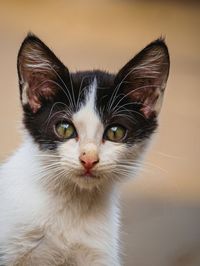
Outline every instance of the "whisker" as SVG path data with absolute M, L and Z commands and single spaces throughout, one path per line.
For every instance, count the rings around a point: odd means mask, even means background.
M 66 89 L 68 93 L 68 95 L 70 99 L 70 103 L 75 109 L 75 101 L 73 104 L 73 100 L 72 100 L 70 92 L 67 86 L 61 77 L 55 69 L 50 65 L 51 70 L 54 71 L 54 72 L 62 83 Z M 71 77 L 70 75 L 70 80 L 71 86 L 73 85 L 72 82 Z M 67 96 L 66 92 L 63 90 L 63 91 L 65 94 Z M 72 91 L 73 91 L 73 87 L 72 86 Z
M 166 157 L 172 159 L 184 160 L 185 158 L 181 156 L 178 156 L 170 154 L 165 153 L 158 151 L 152 151 L 155 153 L 164 157 Z

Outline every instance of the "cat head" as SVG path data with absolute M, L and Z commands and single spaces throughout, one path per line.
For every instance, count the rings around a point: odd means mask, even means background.
M 167 47 L 163 39 L 159 39 L 151 43 L 126 64 L 116 75 L 101 71 L 90 71 L 70 73 L 68 69 L 40 39 L 33 35 L 29 34 L 22 43 L 18 56 L 18 69 L 20 94 L 24 115 L 24 123 L 25 127 L 40 150 L 41 160 L 46 166 L 46 172 L 55 177 L 54 181 L 62 183 L 70 183 L 84 189 L 91 189 L 107 182 L 111 183 L 117 180 L 121 180 L 135 173 L 151 136 L 157 127 L 157 120 L 161 107 L 169 70 L 169 56 Z

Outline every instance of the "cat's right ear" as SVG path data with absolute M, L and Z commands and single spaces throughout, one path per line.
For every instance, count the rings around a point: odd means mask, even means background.
M 36 113 L 42 106 L 43 101 L 53 101 L 54 97 L 60 89 L 62 87 L 58 84 L 61 82 L 61 77 L 65 76 L 69 80 L 69 71 L 48 47 L 37 37 L 29 33 L 23 42 L 19 51 L 18 56 L 17 64 L 19 81 L 20 91 L 20 95 L 23 107 L 28 107 L 31 112 Z

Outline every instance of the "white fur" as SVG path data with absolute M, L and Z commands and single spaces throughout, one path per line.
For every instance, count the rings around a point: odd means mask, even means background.
M 27 137 L 23 145 L 0 169 L 0 255 L 0 266 L 24 265 L 29 266 L 36 265 L 45 266 L 49 265 L 104 266 L 120 266 L 118 247 L 118 230 L 119 224 L 116 192 L 117 188 L 116 181 L 121 178 L 117 166 L 120 159 L 139 159 L 142 147 L 134 147 L 129 154 L 124 144 L 108 142 L 102 143 L 103 126 L 95 109 L 96 85 L 96 79 L 91 86 L 86 102 L 73 117 L 73 122 L 80 136 L 79 140 L 72 139 L 62 144 L 56 154 L 39 150 L 31 138 Z M 80 152 L 91 145 L 96 151 L 101 161 L 93 171 L 97 178 L 84 178 L 79 176 L 83 170 L 79 160 Z

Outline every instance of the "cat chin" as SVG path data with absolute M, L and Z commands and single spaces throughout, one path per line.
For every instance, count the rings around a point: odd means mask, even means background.
M 73 183 L 81 189 L 87 190 L 91 190 L 90 191 L 96 188 L 100 188 L 102 185 L 106 183 L 106 182 L 105 178 L 102 177 L 97 175 L 93 176 L 89 175 L 75 175 L 71 180 Z

